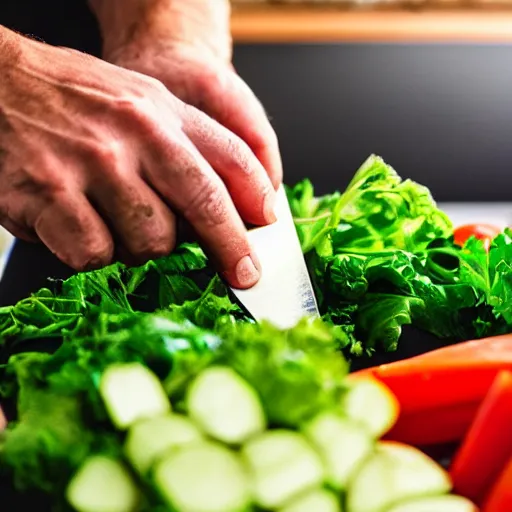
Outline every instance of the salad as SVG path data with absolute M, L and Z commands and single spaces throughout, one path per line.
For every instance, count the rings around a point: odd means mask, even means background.
M 9 307 L 0 308 L 0 400 L 4 418 L 0 440 L 0 483 L 3 495 L 13 503 L 50 511 L 107 512 L 232 512 L 263 511 L 302 512 L 443 512 L 506 511 L 512 504 L 508 483 L 512 480 L 512 447 L 505 427 L 512 410 L 507 399 L 512 396 L 512 336 L 512 231 L 499 232 L 490 227 L 455 229 L 424 186 L 402 178 L 379 157 L 372 155 L 358 170 L 344 192 L 317 198 L 308 180 L 286 190 L 323 318 L 304 320 L 286 332 L 266 323 L 256 324 L 237 304 L 198 246 L 187 242 L 167 257 L 130 269 L 119 263 L 97 271 L 78 274 L 64 281 L 49 280 L 47 287 Z M 378 356 L 397 352 L 405 325 L 429 334 L 447 347 L 383 366 L 372 366 Z M 433 448 L 453 444 L 448 462 L 431 454 Z M 362 360 L 368 369 L 353 371 Z

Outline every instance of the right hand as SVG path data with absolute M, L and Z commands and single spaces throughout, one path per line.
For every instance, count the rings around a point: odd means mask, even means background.
M 17 36 L 24 40 L 16 62 L 4 73 L 0 85 L 0 222 L 16 236 L 29 240 L 40 240 L 62 261 L 78 271 L 108 265 L 118 251 L 127 254 L 130 261 L 139 263 L 170 253 L 176 241 L 175 213 L 189 222 L 203 246 L 231 285 L 241 288 L 253 286 L 259 278 L 258 262 L 247 239 L 244 222 L 263 226 L 274 221 L 273 206 L 276 193 L 263 166 L 243 141 L 211 118 L 172 95 L 159 81 L 72 50 L 52 47 Z

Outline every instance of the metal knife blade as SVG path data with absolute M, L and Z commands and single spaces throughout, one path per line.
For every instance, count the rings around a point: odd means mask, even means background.
M 248 233 L 249 239 L 261 263 L 261 276 L 257 284 L 251 288 L 246 290 L 231 288 L 232 292 L 251 316 L 257 321 L 267 320 L 279 328 L 284 329 L 291 328 L 302 318 L 306 316 L 319 316 L 317 302 L 301 248 L 284 188 L 281 186 L 277 193 L 275 209 L 277 221 L 271 225 L 250 229 Z

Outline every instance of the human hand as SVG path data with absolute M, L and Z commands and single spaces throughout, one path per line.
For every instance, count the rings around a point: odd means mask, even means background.
M 0 34 L 0 47 L 9 38 L 10 59 L 3 50 L 0 62 L 5 79 L 0 84 L 0 222 L 16 236 L 41 240 L 64 262 L 78 270 L 100 267 L 111 262 L 118 247 L 138 262 L 168 254 L 176 241 L 175 213 L 181 215 L 191 224 L 199 239 L 232 286 L 244 288 L 252 286 L 259 278 L 257 260 L 248 242 L 244 222 L 260 225 L 273 221 L 274 190 L 266 172 L 247 144 L 229 130 L 174 95 L 159 81 L 71 50 L 51 47 L 3 30 Z
M 110 58 L 111 62 L 156 78 L 162 82 L 169 90 L 183 101 L 203 111 L 246 142 L 265 168 L 275 188 L 281 184 L 283 175 L 280 154 L 276 135 L 260 102 L 250 88 L 237 74 L 231 64 L 204 49 L 170 41 L 155 41 L 150 44 L 126 48 Z
M 119 4 L 120 0 L 91 0 L 100 21 L 104 42 L 104 58 L 117 65 L 140 72 L 158 79 L 174 94 L 186 103 L 194 106 L 206 113 L 246 142 L 264 166 L 276 189 L 282 181 L 282 167 L 277 137 L 260 102 L 250 88 L 237 74 L 231 63 L 232 47 L 229 29 L 229 2 L 222 0 L 207 2 L 200 0 L 157 0 L 147 4 L 147 8 L 135 9 L 131 0 L 123 0 L 123 9 Z

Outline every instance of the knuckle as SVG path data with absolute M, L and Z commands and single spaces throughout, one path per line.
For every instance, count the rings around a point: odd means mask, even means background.
M 163 83 L 155 78 L 141 75 L 132 88 L 115 99 L 112 104 L 115 110 L 126 115 L 131 119 L 135 118 L 141 120 L 147 119 L 149 113 L 154 107 L 154 103 L 155 99 L 162 102 L 162 98 L 172 97 Z
M 16 173 L 9 177 L 9 190 L 16 194 L 20 194 L 24 196 L 36 197 L 46 200 L 54 198 L 66 189 L 65 180 L 63 180 L 61 173 L 56 169 L 44 165 L 37 170 L 26 167 L 19 168 Z
M 145 102 L 144 98 L 142 96 L 134 95 L 129 95 L 125 96 L 122 96 L 116 99 L 113 103 L 113 108 L 122 114 L 127 116 L 131 119 L 141 117 L 144 110 Z
M 154 109 L 154 105 L 152 101 L 150 92 L 145 94 L 132 94 L 118 98 L 114 103 L 114 108 L 116 112 L 125 123 L 125 125 L 135 126 L 141 129 L 153 127 L 153 117 L 152 113 Z
M 100 168 L 106 168 L 111 171 L 116 172 L 120 171 L 123 167 L 124 156 L 125 150 L 122 141 L 115 138 L 109 138 L 92 144 L 91 143 L 90 150 L 94 160 L 100 164 Z
M 199 186 L 198 191 L 186 207 L 183 212 L 185 216 L 192 223 L 200 222 L 212 226 L 219 225 L 225 223 L 229 216 L 228 209 L 226 202 L 226 198 L 221 187 L 212 180 L 205 180 L 203 184 Z
M 250 175 L 253 174 L 255 165 L 255 158 L 252 153 L 247 144 L 241 140 L 234 137 L 229 137 L 227 145 L 227 155 L 229 155 L 235 164 L 239 171 L 246 175 Z
M 215 69 L 211 71 L 205 71 L 197 75 L 196 82 L 197 94 L 204 99 L 208 98 L 212 94 L 216 94 L 220 92 L 224 89 L 226 84 L 226 80 L 222 73 L 217 72 Z
M 261 130 L 254 133 L 253 142 L 256 149 L 263 150 L 273 150 L 278 147 L 278 140 L 277 135 L 275 131 L 269 123 L 266 128 Z
M 162 81 L 150 76 L 148 76 L 144 78 L 146 79 L 148 88 L 155 94 L 158 95 L 167 96 L 169 95 L 169 91 L 165 85 Z

